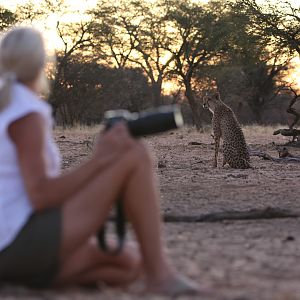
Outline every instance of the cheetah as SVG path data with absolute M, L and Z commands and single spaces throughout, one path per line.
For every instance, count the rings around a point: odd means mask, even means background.
M 213 97 L 205 96 L 203 100 L 203 107 L 210 110 L 213 114 L 212 121 L 213 132 L 215 143 L 215 153 L 214 158 L 213 167 L 217 167 L 217 161 L 219 149 L 220 142 L 220 138 L 224 139 L 223 140 L 223 166 L 228 165 L 233 168 L 242 169 L 251 168 L 250 163 L 250 157 L 243 132 L 235 115 L 231 108 L 224 103 L 221 99 L 219 93 L 216 93 Z

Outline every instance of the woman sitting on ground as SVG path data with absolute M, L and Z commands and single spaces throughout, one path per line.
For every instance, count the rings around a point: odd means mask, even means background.
M 50 105 L 39 98 L 43 81 L 46 58 L 43 41 L 40 33 L 30 28 L 15 28 L 6 33 L 1 41 L 0 50 L 0 231 L 0 281 L 28 285 L 34 287 L 47 287 L 70 284 L 91 284 L 102 282 L 111 285 L 122 285 L 132 283 L 142 272 L 145 276 L 147 290 L 171 295 L 198 292 L 198 287 L 191 281 L 178 274 L 167 258 L 161 236 L 161 221 L 158 202 L 159 197 L 151 157 L 142 142 L 132 139 L 124 125 L 117 125 L 100 137 L 96 145 L 92 158 L 68 173 L 60 174 L 60 157 L 52 135 L 52 122 Z M 121 194 L 128 220 L 131 222 L 136 235 L 139 247 L 126 246 L 120 254 L 112 256 L 101 251 L 95 240 L 95 234 L 104 223 L 112 206 Z

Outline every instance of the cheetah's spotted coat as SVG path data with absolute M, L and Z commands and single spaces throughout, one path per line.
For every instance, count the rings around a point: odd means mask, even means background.
M 231 108 L 224 103 L 220 98 L 220 96 L 218 93 L 211 97 L 206 96 L 204 99 L 204 108 L 207 108 L 213 113 L 212 124 L 215 142 L 215 146 L 214 167 L 217 167 L 217 161 L 220 142 L 221 137 L 223 140 L 223 167 L 226 163 L 231 167 L 241 169 L 250 168 L 250 157 L 243 132 L 235 115 Z

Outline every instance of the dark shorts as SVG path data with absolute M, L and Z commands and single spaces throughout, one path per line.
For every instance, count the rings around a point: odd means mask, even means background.
M 50 286 L 52 281 L 57 273 L 59 266 L 59 253 L 61 238 L 61 227 L 62 221 L 60 209 L 55 208 L 39 213 L 33 214 L 13 242 L 6 248 L 0 252 L 0 283 L 5 282 L 30 286 L 36 288 L 44 288 Z

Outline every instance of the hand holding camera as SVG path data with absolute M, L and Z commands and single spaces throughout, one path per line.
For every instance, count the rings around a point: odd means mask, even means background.
M 162 106 L 158 108 L 144 111 L 140 113 L 131 113 L 126 110 L 119 110 L 106 112 L 104 120 L 105 129 L 107 133 L 105 138 L 108 142 L 120 145 L 120 149 L 130 146 L 130 143 L 134 142 L 128 133 L 129 132 L 132 137 L 137 138 L 143 136 L 150 135 L 181 127 L 183 124 L 183 120 L 181 112 L 177 105 L 173 105 L 169 106 Z M 109 249 L 106 242 L 105 235 L 106 229 L 105 225 L 102 227 L 97 236 L 99 244 L 103 251 L 113 254 L 118 254 L 122 249 L 125 241 L 126 227 L 126 222 L 123 207 L 122 199 L 120 197 L 116 204 L 115 223 L 116 221 L 116 233 L 118 237 L 118 246 L 114 249 Z M 124 127 L 119 123 L 123 122 L 127 127 L 128 131 Z
M 131 136 L 126 125 L 124 122 L 120 122 L 114 126 L 114 127 L 107 131 L 97 139 L 94 149 L 94 155 L 99 163 L 100 168 L 102 168 L 109 164 L 113 162 L 118 158 L 120 154 L 126 151 L 132 147 L 133 143 L 137 142 L 131 137 Z
M 104 118 L 104 122 L 106 130 L 108 130 L 121 121 L 125 122 L 131 135 L 137 138 L 141 136 L 145 136 L 163 132 L 169 130 L 178 128 L 183 125 L 183 120 L 182 115 L 180 109 L 178 105 L 167 105 L 165 106 L 161 106 L 157 108 L 146 110 L 139 113 L 131 113 L 126 110 L 115 110 L 106 112 Z

